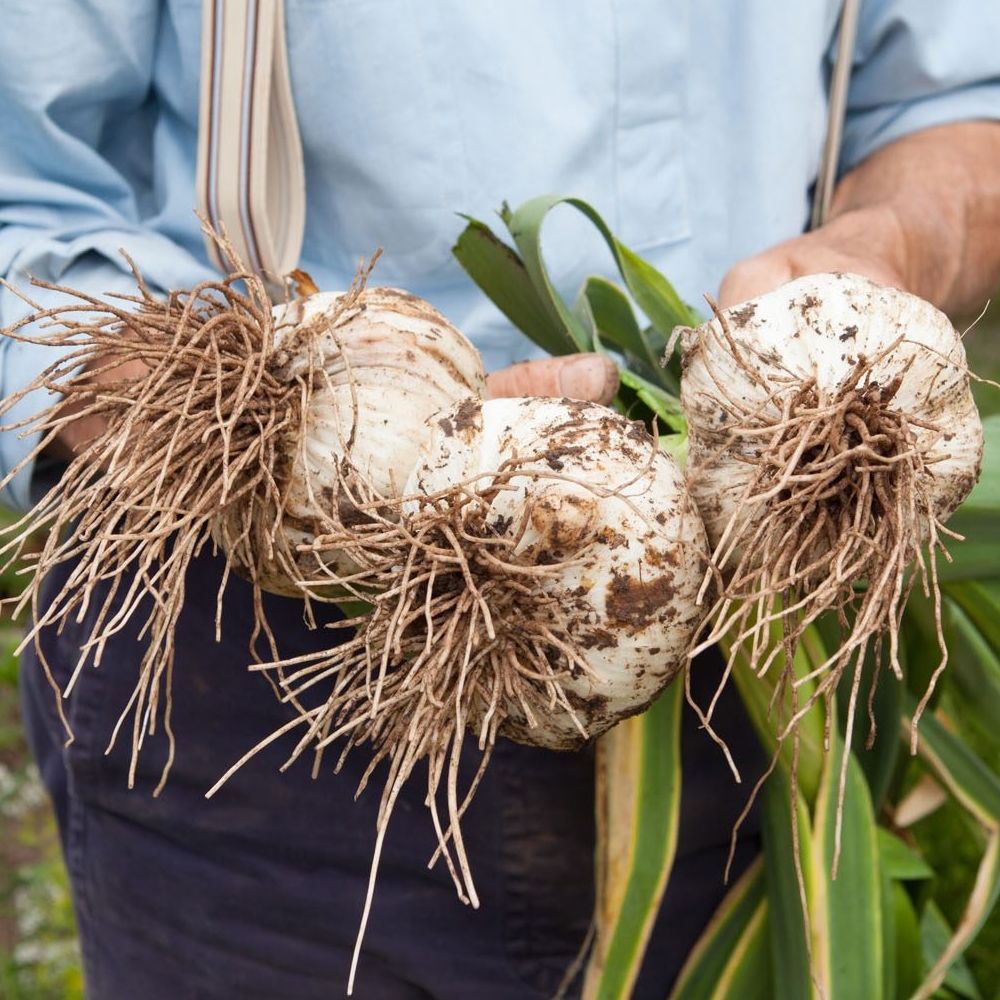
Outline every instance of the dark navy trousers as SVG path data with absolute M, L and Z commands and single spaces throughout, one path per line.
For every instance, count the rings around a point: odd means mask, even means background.
M 108 750 L 108 740 L 135 684 L 142 647 L 135 627 L 112 640 L 99 668 L 88 667 L 65 705 L 75 737 L 67 746 L 52 690 L 32 652 L 23 658 L 22 697 L 26 730 L 57 813 L 78 916 L 88 1000 L 330 1000 L 345 995 L 350 959 L 360 919 L 374 842 L 380 776 L 355 800 L 356 785 L 367 763 L 365 747 L 353 751 L 339 775 L 328 766 L 314 779 L 309 754 L 281 773 L 296 733 L 252 758 L 209 800 L 204 794 L 245 751 L 292 718 L 262 675 L 246 671 L 253 622 L 249 588 L 240 581 L 230 584 L 225 599 L 223 641 L 215 642 L 215 600 L 222 563 L 206 555 L 191 570 L 177 642 L 172 721 L 178 751 L 163 793 L 153 796 L 167 749 L 162 730 L 143 747 L 135 788 L 128 788 L 129 730 Z M 593 904 L 593 754 L 555 753 L 501 741 L 462 826 L 481 903 L 477 910 L 460 903 L 444 864 L 426 867 L 437 843 L 424 802 L 425 776 L 418 773 L 398 802 L 389 830 L 354 994 L 360 1000 L 549 1000 L 585 941 Z M 680 852 L 636 995 L 637 1000 L 663 1000 L 690 948 L 725 891 L 723 876 L 731 826 L 744 801 L 747 785 L 735 786 L 720 752 L 689 718 L 684 730 L 685 782 Z M 300 602 L 269 596 L 266 610 L 285 657 L 329 645 L 338 637 L 334 627 L 305 628 Z M 45 634 L 46 655 L 64 683 L 90 626 L 88 621 Z M 756 745 L 734 697 L 721 709 L 720 724 L 739 758 L 757 757 Z M 757 851 L 756 834 L 749 827 L 737 863 L 746 864 Z M 714 682 L 718 665 L 710 661 L 695 677 L 706 693 Z M 467 782 L 479 761 L 473 746 L 465 762 Z

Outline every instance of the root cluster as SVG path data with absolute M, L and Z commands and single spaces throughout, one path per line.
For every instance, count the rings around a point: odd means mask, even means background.
M 59 482 L 22 521 L 7 531 L 1 553 L 6 565 L 25 564 L 35 572 L 17 610 L 30 606 L 35 618 L 26 642 L 35 642 L 52 686 L 57 686 L 38 639 L 44 630 L 91 611 L 94 627 L 62 696 L 70 692 L 87 662 L 99 666 L 106 643 L 132 620 L 138 621 L 146 647 L 132 699 L 111 740 L 132 716 L 132 776 L 145 735 L 163 725 L 171 745 L 164 780 L 174 751 L 170 722 L 170 685 L 174 656 L 174 635 L 185 597 L 184 580 L 188 566 L 206 544 L 215 544 L 211 527 L 229 510 L 240 510 L 240 517 L 227 519 L 225 546 L 271 552 L 282 543 L 278 526 L 282 502 L 276 478 L 300 422 L 302 385 L 278 380 L 270 368 L 274 334 L 270 300 L 260 279 L 246 271 L 159 299 L 150 292 L 133 265 L 139 294 L 106 301 L 64 287 L 42 285 L 66 295 L 66 304 L 34 313 L 4 335 L 51 346 L 60 358 L 25 389 L 4 401 L 0 414 L 39 388 L 62 396 L 62 401 L 23 425 L 41 436 L 33 454 L 41 455 L 70 421 L 86 421 L 96 430 L 71 459 Z M 75 563 L 62 587 L 44 607 L 39 600 L 40 581 L 56 566 Z M 269 633 L 255 580 L 258 630 Z M 226 579 L 219 590 L 217 625 Z M 29 323 L 42 331 L 27 333 Z
M 515 736 L 557 714 L 588 737 L 565 681 L 590 672 L 563 605 L 544 585 L 565 570 L 566 558 L 539 564 L 535 552 L 517 550 L 533 514 L 529 503 L 519 524 L 498 516 L 490 500 L 539 473 L 522 457 L 474 482 L 419 497 L 389 499 L 344 458 L 328 519 L 317 516 L 307 535 L 286 530 L 285 471 L 303 445 L 302 419 L 323 376 L 319 357 L 293 376 L 276 343 L 272 304 L 260 279 L 244 271 L 162 299 L 152 295 L 133 266 L 139 294 L 108 301 L 56 286 L 68 303 L 35 313 L 4 335 L 53 346 L 60 358 L 26 389 L 2 403 L 0 417 L 32 391 L 47 390 L 62 399 L 23 426 L 39 434 L 35 457 L 50 447 L 70 421 L 91 420 L 96 432 L 69 461 L 59 483 L 7 535 L 0 552 L 6 565 L 26 561 L 35 575 L 19 604 L 35 615 L 25 642 L 34 642 L 53 688 L 58 689 L 54 667 L 46 662 L 40 637 L 71 618 L 88 615 L 93 627 L 58 701 L 69 694 L 87 665 L 99 666 L 109 641 L 132 623 L 145 645 L 134 693 L 110 739 L 131 728 L 133 782 L 144 739 L 163 726 L 170 748 L 158 789 L 167 781 L 173 755 L 170 687 L 187 570 L 205 545 L 222 547 L 228 565 L 217 597 L 216 628 L 222 629 L 222 602 L 230 571 L 247 575 L 253 587 L 257 629 L 248 658 L 262 636 L 272 659 L 255 664 L 294 711 L 292 720 L 230 769 L 216 787 L 262 747 L 296 731 L 289 763 L 312 750 L 316 767 L 335 742 L 338 769 L 349 752 L 365 744 L 371 753 L 358 793 L 385 767 L 369 893 L 358 941 L 364 932 L 385 831 L 402 788 L 422 761 L 428 764 L 426 800 L 440 845 L 431 864 L 443 857 L 462 900 L 478 904 L 460 825 L 505 724 Z M 355 636 L 320 653 L 284 661 L 264 615 L 261 593 L 276 565 L 286 570 L 306 603 L 333 600 L 348 610 Z M 460 788 L 459 765 L 470 732 L 482 755 L 468 787 Z M 42 604 L 40 582 L 59 566 L 69 567 L 64 585 Z M 363 270 L 355 287 L 359 293 L 369 272 Z
M 908 594 L 918 581 L 935 602 L 943 668 L 945 649 L 941 634 L 936 565 L 945 532 L 932 497 L 931 445 L 941 438 L 941 430 L 893 405 L 902 377 L 880 386 L 872 377 L 875 360 L 861 357 L 833 391 L 824 391 L 815 378 L 774 377 L 766 407 L 737 410 L 728 441 L 739 441 L 739 452 L 753 454 L 752 473 L 714 550 L 709 581 L 719 595 L 709 615 L 713 625 L 694 652 L 720 642 L 729 652 L 729 671 L 742 656 L 760 677 L 780 661 L 782 673 L 772 701 L 785 713 L 778 726 L 779 742 L 796 734 L 799 721 L 820 699 L 830 702 L 846 671 L 852 671 L 846 739 L 851 740 L 858 702 L 861 667 L 871 653 L 876 663 L 869 699 L 870 741 L 874 739 L 874 719 L 870 703 L 883 661 L 902 679 L 898 653 L 899 632 Z M 807 629 L 824 614 L 835 617 L 841 638 L 826 660 L 797 678 L 793 657 Z M 710 722 L 714 701 L 702 717 Z

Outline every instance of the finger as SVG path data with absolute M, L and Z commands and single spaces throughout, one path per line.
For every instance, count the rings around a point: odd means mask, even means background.
M 518 363 L 490 374 L 487 379 L 487 394 L 491 397 L 537 396 L 566 397 L 610 404 L 617 393 L 619 384 L 617 367 L 609 357 L 595 353 L 582 353 Z

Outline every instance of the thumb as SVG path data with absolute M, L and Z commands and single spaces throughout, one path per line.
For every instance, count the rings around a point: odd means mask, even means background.
M 580 353 L 563 356 L 520 362 L 490 374 L 487 379 L 487 395 L 491 397 L 516 396 L 535 396 L 566 397 L 610 404 L 617 393 L 619 381 L 617 367 L 611 359 L 599 353 Z

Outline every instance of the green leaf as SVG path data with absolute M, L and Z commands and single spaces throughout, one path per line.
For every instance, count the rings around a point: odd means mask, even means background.
M 842 817 L 838 817 L 840 766 L 844 753 L 843 742 L 834 732 L 811 820 L 802 794 L 796 794 L 798 848 L 802 885 L 796 868 L 791 806 L 793 792 L 782 769 L 773 772 L 765 789 L 762 818 L 773 956 L 776 970 L 775 1000 L 796 1000 L 821 995 L 827 1000 L 849 1000 L 881 996 L 888 974 L 885 965 L 884 942 L 887 931 L 882 910 L 882 886 L 884 882 L 875 817 L 861 769 L 852 756 L 848 758 Z M 803 886 L 808 908 L 807 916 L 803 914 Z
M 766 905 L 762 860 L 758 859 L 731 888 L 691 952 L 668 1000 L 710 1000 L 729 995 L 742 999 L 744 994 L 718 993 L 722 983 L 732 982 L 735 972 L 734 964 L 751 965 L 759 970 L 755 983 L 751 984 L 752 995 L 768 1000 L 772 998 L 769 950 L 769 927 L 761 927 L 761 914 Z M 763 952 L 763 956 L 750 956 L 755 948 Z
M 705 1000 L 774 1000 L 774 974 L 768 949 L 769 939 L 768 910 L 766 900 L 761 900 L 739 938 L 735 943 L 727 961 L 711 991 L 703 995 Z
M 898 738 L 899 724 L 903 709 L 904 687 L 891 672 L 885 670 L 874 650 L 867 649 L 861 668 L 861 676 L 858 687 L 861 699 L 867 702 L 865 711 L 857 710 L 853 725 L 851 748 L 866 777 L 871 798 L 876 807 L 880 807 L 888 794 L 900 756 L 901 744 Z M 826 614 L 815 623 L 824 639 L 825 648 L 831 649 L 841 642 L 841 626 L 836 614 Z M 837 700 L 838 716 L 842 732 L 846 733 L 848 722 L 849 699 L 845 697 Z M 898 654 L 905 670 L 907 664 L 907 647 L 902 643 Z
M 574 314 L 594 332 L 600 333 L 603 339 L 626 354 L 630 344 L 642 337 L 642 331 L 629 298 L 620 286 L 602 276 L 590 276 L 583 283 L 574 302 Z
M 621 384 L 633 392 L 635 396 L 652 413 L 660 427 L 666 427 L 679 434 L 686 431 L 687 423 L 677 399 L 669 393 L 626 369 L 621 369 L 620 374 Z
M 960 583 L 946 585 L 944 590 L 963 610 L 995 653 L 1000 653 L 1000 578 L 964 581 Z M 995 568 L 1000 573 L 1000 565 Z
M 938 907 L 931 900 L 924 909 L 923 916 L 920 922 L 920 937 L 921 947 L 927 964 L 932 965 L 937 961 L 948 946 L 953 934 L 953 930 Z M 961 959 L 957 959 L 950 967 L 942 984 L 956 995 L 967 1000 L 983 1000 L 967 964 Z
M 827 971 L 826 1000 L 846 1000 L 878 996 L 884 986 L 883 919 L 882 881 L 876 821 L 864 775 L 853 754 L 848 754 L 843 786 L 841 790 L 841 765 L 846 751 L 841 739 L 834 733 L 813 822 L 814 837 L 811 858 L 813 869 L 810 899 L 814 947 L 818 954 L 818 969 Z
M 541 260 L 540 233 L 543 221 L 551 210 L 562 203 L 574 207 L 593 223 L 609 248 L 627 288 L 650 321 L 663 334 L 668 337 L 676 325 L 698 325 L 701 317 L 683 302 L 665 276 L 634 252 L 618 241 L 597 211 L 581 199 L 551 195 L 543 195 L 526 201 L 515 211 L 506 210 L 501 214 L 529 271 L 537 278 L 544 278 L 546 273 Z
M 1000 511 L 1000 414 L 995 414 L 982 420 L 984 439 L 984 451 L 982 467 L 978 482 L 963 505 L 975 511 Z
M 966 742 L 946 729 L 934 715 L 925 714 L 920 718 L 918 730 L 918 753 L 954 797 L 985 830 L 1000 829 L 1000 780 L 973 752 Z M 916 700 L 909 695 L 907 714 L 902 721 L 904 737 L 909 738 L 912 717 L 916 707 Z
M 642 714 L 622 722 L 598 742 L 598 817 L 600 846 L 597 935 L 585 979 L 583 1000 L 621 1000 L 628 997 L 637 978 L 676 851 L 681 789 L 680 748 L 680 714 L 683 701 L 683 683 L 674 683 Z
M 593 276 L 586 280 L 579 293 L 576 306 L 577 315 L 586 316 L 604 346 L 609 345 L 623 356 L 630 370 L 646 380 L 662 386 L 667 376 L 661 363 L 668 339 L 654 328 L 643 329 L 636 318 L 630 299 L 620 287 L 603 277 Z M 670 375 L 670 391 L 676 396 L 680 387 Z
M 791 707 L 787 689 L 783 706 L 776 705 L 775 692 L 786 660 L 782 651 L 765 676 L 760 677 L 748 667 L 749 652 L 745 643 L 733 650 L 725 638 L 721 644 L 724 655 L 733 659 L 732 679 L 739 692 L 749 718 L 768 753 L 778 752 L 780 765 L 787 773 L 791 773 L 793 759 L 797 753 L 795 765 L 799 789 L 810 805 L 815 801 L 826 756 L 826 714 L 823 703 L 819 702 L 799 722 L 797 752 L 793 739 L 786 737 L 779 750 L 776 731 L 777 719 L 788 717 Z M 810 628 L 803 636 L 795 652 L 793 664 L 795 676 L 801 679 L 814 672 L 828 657 L 818 630 Z M 798 691 L 798 705 L 804 704 L 814 689 L 814 682 L 802 683 Z M 769 642 L 779 646 L 782 641 L 781 624 L 775 621 L 770 628 Z
M 926 714 L 920 719 L 918 753 L 950 793 L 981 826 L 986 837 L 986 845 L 965 910 L 949 941 L 941 950 L 919 991 L 914 994 L 914 1000 L 927 1000 L 945 981 L 949 970 L 960 959 L 991 913 L 1000 895 L 1000 779 L 978 758 L 961 738 L 950 732 L 932 715 Z M 910 722 L 904 718 L 904 736 L 909 736 Z M 909 709 L 911 717 L 916 707 L 915 699 L 911 699 Z
M 697 327 L 703 320 L 701 314 L 682 301 L 673 287 L 661 273 L 637 254 L 616 240 L 614 246 L 617 263 L 624 281 L 636 300 L 655 328 L 668 339 L 677 326 Z M 606 227 L 601 226 L 602 231 L 606 232 Z
M 947 528 L 964 537 L 964 541 L 945 540 L 951 562 L 938 559 L 938 575 L 941 580 L 979 579 L 997 576 L 1000 565 L 1000 415 L 995 415 L 983 421 L 985 443 L 983 463 L 979 482 L 965 501 L 948 521 Z
M 905 888 L 898 883 L 889 882 L 886 912 L 890 933 L 886 935 L 886 950 L 887 972 L 890 967 L 892 973 L 886 993 L 887 997 L 907 1000 L 919 987 L 923 977 L 924 968 L 920 926 L 915 907 Z
M 621 385 L 617 402 L 620 410 L 628 415 L 633 412 L 637 401 L 652 413 L 660 427 L 679 432 L 686 431 L 687 423 L 680 406 L 676 388 L 662 388 L 664 380 L 669 384 L 675 381 L 664 375 L 656 359 L 662 355 L 662 348 L 657 352 L 638 325 L 629 299 L 619 287 L 603 278 L 591 277 L 586 281 L 579 294 L 574 309 L 575 314 L 590 332 L 594 347 L 612 357 L 618 363 Z M 649 421 L 647 413 L 639 418 Z M 627 366 L 622 368 L 622 358 Z
M 999 626 L 1000 606 L 988 589 L 973 581 L 950 585 L 944 603 L 943 623 L 949 656 L 947 672 L 949 693 L 961 707 L 963 725 L 971 725 L 990 741 L 995 740 L 1000 711 L 1000 657 L 996 643 L 1000 636 Z
M 925 860 L 904 841 L 886 828 L 880 827 L 877 832 L 881 867 L 887 877 L 896 881 L 913 881 L 933 878 L 935 873 Z
M 764 788 L 761 816 L 768 904 L 770 916 L 771 954 L 775 970 L 774 1000 L 804 1000 L 812 995 L 812 983 L 810 945 L 807 933 L 807 916 L 804 912 L 795 860 L 796 856 L 792 822 L 791 805 L 793 793 L 798 811 L 798 830 L 799 856 L 808 894 L 810 887 L 805 863 L 811 851 L 811 834 L 808 813 L 801 795 L 793 791 L 788 776 L 777 768 L 769 777 Z
M 499 214 L 513 241 L 513 248 L 495 236 L 485 224 L 470 217 L 452 252 L 469 274 L 519 330 L 552 355 L 597 349 L 617 352 L 623 387 L 617 405 L 624 412 L 649 423 L 655 415 L 662 424 L 681 431 L 687 427 L 676 398 L 679 384 L 676 367 L 660 365 L 664 347 L 675 327 L 697 325 L 702 318 L 682 301 L 665 276 L 616 239 L 601 217 L 590 205 L 579 199 L 545 195 L 529 200 L 512 212 L 506 204 Z M 541 249 L 541 231 L 547 215 L 558 205 L 572 206 L 592 222 L 607 245 L 629 294 L 653 326 L 642 330 L 626 294 L 604 278 L 590 278 L 577 297 L 575 309 L 570 309 L 552 283 Z M 637 402 L 648 407 L 649 413 L 634 412 Z
M 589 349 L 589 344 L 578 342 L 576 330 L 566 324 L 560 314 L 537 288 L 519 256 L 483 223 L 467 217 L 468 223 L 453 248 L 453 254 L 469 275 L 513 324 L 528 335 L 536 344 L 553 356 Z
M 905 650 L 906 670 L 905 682 L 908 693 L 904 695 L 904 709 L 906 698 L 912 694 L 922 698 L 941 662 L 942 653 L 936 627 L 934 606 L 929 597 L 916 588 L 910 594 L 902 620 L 902 645 Z

